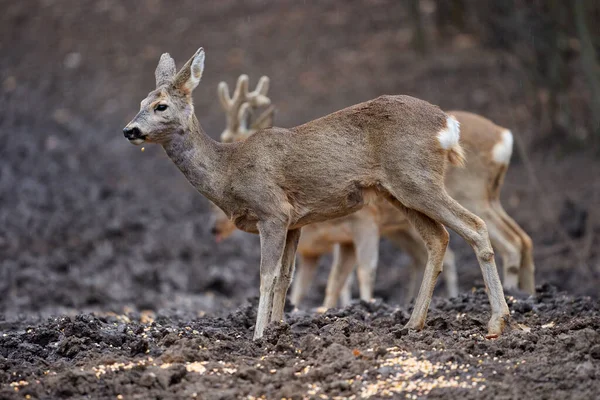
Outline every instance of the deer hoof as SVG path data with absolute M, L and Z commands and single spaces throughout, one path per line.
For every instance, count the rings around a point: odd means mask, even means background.
M 509 317 L 509 315 L 501 314 L 493 314 L 488 324 L 488 333 L 486 336 L 487 339 L 491 339 L 499 337 L 503 333 L 504 329 L 507 324 Z
M 425 324 L 424 321 L 414 321 L 411 319 L 404 327 L 404 329 L 413 330 L 419 331 L 423 329 Z

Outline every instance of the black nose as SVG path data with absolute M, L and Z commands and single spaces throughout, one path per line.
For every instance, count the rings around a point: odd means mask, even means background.
M 141 134 L 141 133 L 138 127 L 130 128 L 127 127 L 123 129 L 124 136 L 128 139 L 132 139 L 139 138 Z

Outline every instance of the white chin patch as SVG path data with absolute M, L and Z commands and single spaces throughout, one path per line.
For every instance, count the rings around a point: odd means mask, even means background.
M 135 138 L 137 139 L 132 139 L 128 140 L 131 141 L 129 142 L 135 145 L 139 145 L 145 142 L 144 141 L 144 140 L 140 138 Z

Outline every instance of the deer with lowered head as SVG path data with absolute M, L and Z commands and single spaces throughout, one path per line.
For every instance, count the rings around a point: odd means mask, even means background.
M 428 258 L 422 283 L 407 328 L 422 329 L 449 238 L 444 225 L 454 230 L 472 246 L 481 267 L 491 306 L 491 317 L 488 323 L 488 336 L 494 337 L 501 334 L 509 316 L 485 222 L 449 196 L 443 186 L 447 159 L 456 164 L 463 162 L 462 149 L 459 144 L 459 126 L 455 119 L 429 103 L 407 96 L 384 96 L 352 106 L 290 129 L 274 128 L 260 130 L 245 141 L 227 144 L 214 141 L 203 131 L 194 114 L 192 92 L 199 84 L 204 68 L 205 53 L 201 47 L 177 73 L 174 61 L 167 53 L 162 55 L 155 73 L 157 86 L 141 103 L 139 112 L 124 129 L 124 135 L 132 144 L 159 143 L 193 186 L 232 218 L 239 229 L 260 235 L 261 249 L 259 302 L 253 338 L 261 338 L 268 321 L 282 321 L 286 295 L 293 274 L 296 250 L 302 226 L 343 216 L 356 212 L 376 196 L 383 196 L 406 214 L 427 246 Z
M 413 264 L 409 288 L 405 297 L 408 302 L 416 293 L 419 271 L 426 265 L 427 253 L 417 232 L 411 226 L 404 213 L 383 198 L 376 198 L 360 210 L 347 216 L 309 225 L 302 228 L 302 232 L 297 249 L 298 261 L 290 298 L 292 303 L 297 306 L 313 281 L 319 260 L 323 255 L 334 252 L 334 262 L 324 304 L 325 309 L 336 305 L 341 295 L 341 306 L 348 305 L 351 299 L 349 291 L 350 279 L 339 294 L 338 275 L 347 273 L 347 269 L 358 263 L 359 284 L 360 298 L 367 301 L 372 298 L 380 235 L 385 237 L 397 244 L 412 256 Z M 221 136 L 221 142 L 231 142 L 245 140 L 258 130 L 272 126 L 274 108 L 267 96 L 270 80 L 266 75 L 261 77 L 255 90 L 250 92 L 248 88 L 248 75 L 239 75 L 232 97 L 225 81 L 218 84 L 218 96 L 226 117 L 226 126 Z M 212 232 L 217 242 L 231 235 L 236 229 L 235 225 L 221 209 L 211 203 L 213 222 Z M 451 297 L 457 296 L 458 291 L 456 269 L 450 249 L 447 249 L 443 270 L 448 292 Z M 252 116 L 262 103 L 271 105 L 257 117 Z M 257 95 L 262 97 L 260 104 L 256 100 Z
M 304 227 L 298 247 L 299 259 L 296 277 L 293 282 L 291 300 L 297 306 L 313 280 L 319 257 L 334 250 L 334 259 L 324 303 L 325 308 L 334 307 L 341 298 L 341 304 L 346 305 L 350 299 L 347 276 L 358 262 L 359 290 L 361 299 L 370 300 L 373 293 L 373 276 L 377 264 L 379 235 L 386 237 L 409 254 L 413 259 L 406 299 L 410 300 L 414 296 L 419 272 L 426 262 L 427 254 L 422 242 L 402 212 L 388 202 L 377 200 L 352 215 Z M 531 239 L 504 210 L 498 198 L 509 163 L 512 150 L 512 133 L 488 120 L 475 114 L 459 111 L 450 111 L 461 124 L 461 143 L 468 153 L 466 168 L 450 167 L 446 175 L 446 187 L 449 193 L 463 205 L 483 218 L 489 228 L 492 245 L 502 255 L 504 270 L 504 287 L 508 290 L 520 289 L 533 294 L 535 290 Z M 244 103 L 243 93 L 247 93 L 248 77 L 242 74 L 238 80 L 232 101 L 229 95 L 226 83 L 220 82 L 218 93 L 225 111 L 227 128 L 221 138 L 223 142 L 244 140 L 261 128 L 272 126 L 272 112 L 269 119 L 264 118 L 265 112 L 249 126 L 250 112 L 254 107 L 249 101 Z M 458 290 L 454 254 L 448 248 L 444 261 L 444 270 L 447 291 L 451 297 L 456 295 Z M 236 226 L 215 206 L 212 211 L 215 218 L 213 232 L 219 238 L 229 236 Z M 258 86 L 262 89 L 269 78 L 263 75 Z M 238 118 L 236 126 L 230 122 Z
M 531 238 L 506 212 L 500 202 L 500 193 L 509 164 L 512 150 L 512 132 L 478 115 L 462 111 L 447 112 L 456 118 L 461 125 L 461 144 L 468 155 L 464 169 L 451 166 L 447 170 L 445 182 L 448 193 L 462 205 L 482 218 L 487 224 L 492 245 L 499 253 L 503 261 L 504 289 L 509 290 L 521 290 L 531 294 L 535 293 L 535 271 Z M 407 294 L 409 300 L 414 294 L 415 282 L 427 256 L 423 243 L 415 238 L 414 231 L 402 224 L 404 216 L 387 204 L 374 202 L 378 209 L 378 219 L 381 233 L 408 253 L 412 258 L 409 287 Z M 328 308 L 336 304 L 339 297 L 347 299 L 348 286 L 344 284 L 359 253 L 353 241 L 348 240 L 340 249 L 339 254 L 335 254 L 333 266 L 328 283 L 324 306 Z M 448 293 L 452 296 L 458 291 L 454 253 L 448 250 L 444 259 L 444 269 Z M 373 230 L 373 223 L 362 223 L 364 227 L 354 226 L 348 231 Z M 302 293 L 305 289 L 300 278 L 294 285 L 293 294 L 296 290 Z M 359 289 L 362 287 L 361 281 L 366 274 L 360 274 L 361 262 L 358 266 Z M 346 221 L 349 225 L 357 223 L 355 219 Z M 371 298 L 361 293 L 361 300 Z M 373 284 L 369 281 L 368 286 L 372 291 Z M 320 224 L 329 224 L 331 220 Z M 300 269 L 299 276 L 303 276 Z

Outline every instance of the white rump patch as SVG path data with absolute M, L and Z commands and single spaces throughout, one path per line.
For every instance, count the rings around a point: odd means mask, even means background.
M 492 155 L 494 161 L 500 164 L 509 164 L 513 149 L 513 136 L 510 130 L 504 130 L 502 133 L 501 141 L 495 144 L 492 150 Z
M 448 150 L 454 147 L 459 144 L 460 134 L 460 125 L 458 121 L 452 115 L 447 118 L 446 128 L 439 132 L 438 139 L 443 149 Z

